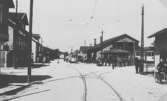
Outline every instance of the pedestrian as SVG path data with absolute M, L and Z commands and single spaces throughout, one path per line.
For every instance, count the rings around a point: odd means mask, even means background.
M 139 60 L 136 56 L 135 60 L 134 65 L 135 63 L 135 67 L 136 73 L 139 73 Z
M 142 59 L 139 59 L 138 61 L 138 65 L 139 73 L 143 73 L 143 63 Z
M 160 62 L 157 66 L 157 68 L 156 77 L 159 82 L 161 82 L 163 77 L 163 74 L 164 72 L 166 76 L 166 63 L 165 59 L 160 59 Z

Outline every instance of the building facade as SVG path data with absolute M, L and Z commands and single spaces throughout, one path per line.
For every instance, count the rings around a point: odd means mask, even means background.
M 28 36 L 29 33 L 26 31 L 26 27 L 28 24 L 28 19 L 26 13 L 9 13 L 9 18 L 8 20 L 9 24 L 8 29 L 9 27 L 9 41 L 7 42 L 8 48 L 9 46 L 7 57 L 7 66 L 10 67 L 18 67 L 27 66 L 28 56 L 28 39 L 29 41 Z
M 41 55 L 42 51 L 42 43 L 40 42 L 41 36 L 38 34 L 33 34 L 32 37 L 32 51 L 33 63 L 41 63 L 42 61 L 42 53 Z
M 166 41 L 167 37 L 167 28 L 163 29 L 157 32 L 150 36 L 148 37 L 151 38 L 155 38 L 154 45 L 155 50 L 154 48 L 155 58 L 155 66 L 157 66 L 157 65 L 160 61 L 161 58 L 166 60 L 167 58 L 167 44 L 166 46 L 167 40 Z
M 115 64 L 119 64 L 122 63 L 126 61 L 126 64 L 131 65 L 134 63 L 135 53 L 135 51 L 138 46 L 138 40 L 137 40 L 126 34 L 124 34 L 119 36 L 118 36 L 104 41 L 99 44 L 97 44 L 94 48 L 94 53 L 96 57 L 95 59 L 98 60 L 100 59 L 104 61 L 111 61 L 111 60 L 115 62 L 119 62 Z
M 5 42 L 8 41 L 8 22 L 9 8 L 14 8 L 14 5 L 13 0 L 1 0 L 0 5 L 0 67 L 4 67 L 7 65 L 5 64 L 7 60 L 6 59 L 6 54 L 7 54 L 4 48 L 5 48 L 4 45 Z

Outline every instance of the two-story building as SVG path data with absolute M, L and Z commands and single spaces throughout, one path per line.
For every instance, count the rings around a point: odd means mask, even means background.
M 6 52 L 4 51 L 4 47 L 3 47 L 5 42 L 8 41 L 8 22 L 9 8 L 14 8 L 14 5 L 13 0 L 0 0 L 0 67 L 4 67 L 5 65 L 4 63 L 6 62 L 6 58 L 5 55 L 6 57 Z
M 111 38 L 102 42 L 98 44 L 94 47 L 94 55 L 96 58 L 94 59 L 98 60 L 100 58 L 105 61 L 105 60 L 108 61 L 107 59 L 112 60 L 116 60 L 114 61 L 118 62 L 117 64 L 122 61 L 122 62 L 126 62 L 125 61 L 127 62 L 125 63 L 130 65 L 134 63 L 135 53 L 136 48 L 138 47 L 138 43 L 140 43 L 136 39 L 126 34 L 124 34 L 113 38 Z
M 28 34 L 30 34 L 26 31 L 26 27 L 28 24 L 28 19 L 26 13 L 11 13 L 13 12 L 9 13 L 8 23 L 9 23 L 8 27 L 9 31 L 9 42 L 8 40 L 7 44 L 9 48 L 7 58 L 7 66 L 12 67 L 28 66 L 27 65 L 28 47 Z
M 155 57 L 155 65 L 156 67 L 159 62 L 160 62 L 160 58 L 167 59 L 167 28 L 165 28 L 157 32 L 152 35 L 151 35 L 147 38 L 155 38 L 154 45 L 155 50 L 154 48 Z

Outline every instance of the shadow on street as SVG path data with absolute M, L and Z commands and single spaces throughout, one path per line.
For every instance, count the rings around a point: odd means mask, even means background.
M 140 74 L 142 75 L 151 76 L 153 77 L 154 76 L 154 72 L 152 71 L 148 72 L 144 72 Z
M 49 66 L 48 64 L 32 64 L 32 68 L 39 68 Z
M 1 74 L 0 77 L 0 89 L 1 89 L 8 86 L 12 83 L 27 83 L 27 75 L 13 75 Z M 40 81 L 51 78 L 51 76 L 45 75 L 32 75 L 31 80 L 31 82 L 38 81 Z

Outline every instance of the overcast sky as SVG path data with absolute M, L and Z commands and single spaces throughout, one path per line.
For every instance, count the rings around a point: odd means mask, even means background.
M 51 48 L 58 48 L 62 50 L 69 50 L 72 48 L 79 48 L 79 46 L 84 45 L 84 40 L 86 40 L 86 45 L 93 44 L 93 39 L 96 38 L 98 43 L 101 30 L 103 29 L 105 33 L 104 34 L 104 40 L 108 39 L 121 34 L 128 34 L 133 37 L 140 41 L 141 25 L 141 9 L 143 2 L 145 6 L 145 45 L 148 46 L 153 40 L 146 38 L 150 35 L 163 28 L 167 27 L 167 7 L 164 6 L 167 5 L 167 0 L 162 0 L 162 2 L 159 0 L 34 0 L 34 13 L 33 32 L 39 34 L 43 37 L 44 44 Z M 29 0 L 19 0 L 19 12 L 25 12 L 29 13 Z

